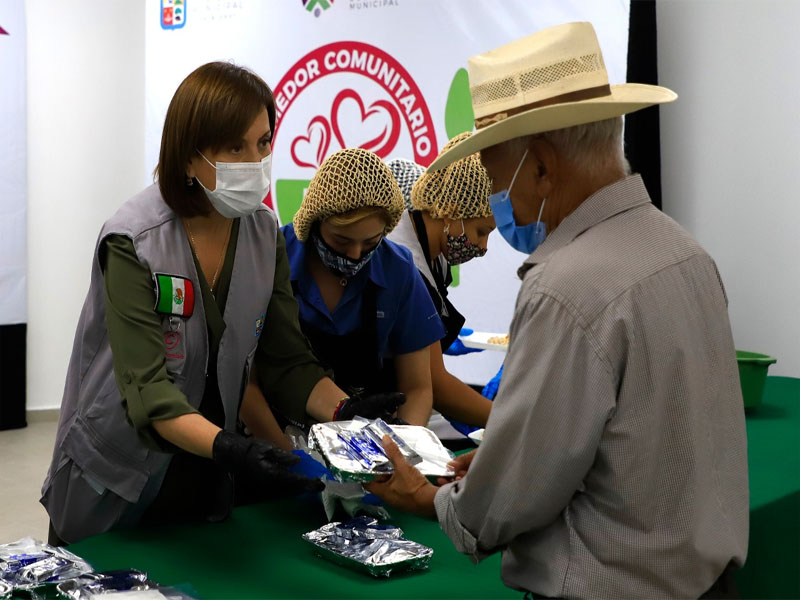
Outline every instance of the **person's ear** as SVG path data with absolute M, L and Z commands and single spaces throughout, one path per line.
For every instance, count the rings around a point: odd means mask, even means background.
M 535 166 L 533 170 L 534 174 L 534 185 L 536 194 L 542 198 L 546 198 L 550 196 L 557 185 L 558 181 L 560 163 L 559 165 L 558 154 L 554 146 L 546 138 L 536 137 L 529 142 L 529 155 Z
M 192 179 L 194 179 L 196 176 L 195 170 L 193 162 L 193 158 L 190 158 L 186 166 L 186 174 L 187 178 Z

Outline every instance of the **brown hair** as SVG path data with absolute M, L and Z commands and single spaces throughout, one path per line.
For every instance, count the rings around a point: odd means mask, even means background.
M 391 222 L 390 215 L 385 207 L 367 206 L 331 216 L 323 220 L 334 225 L 343 226 L 354 224 L 374 215 L 381 217 L 387 227 Z
M 210 208 L 201 187 L 194 181 L 192 186 L 187 182 L 186 169 L 190 159 L 201 149 L 210 148 L 215 151 L 243 136 L 263 108 L 267 108 L 270 128 L 274 133 L 275 113 L 273 93 L 267 84 L 256 74 L 242 67 L 226 62 L 213 62 L 201 66 L 185 78 L 176 91 L 167 110 L 162 136 L 159 160 L 155 173 L 162 197 L 174 212 L 183 217 L 207 214 Z

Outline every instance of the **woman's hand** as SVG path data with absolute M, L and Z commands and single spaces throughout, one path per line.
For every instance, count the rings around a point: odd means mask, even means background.
M 325 485 L 318 479 L 306 477 L 289 471 L 288 468 L 300 462 L 299 457 L 275 447 L 262 440 L 247 438 L 235 433 L 222 430 L 216 436 L 213 443 L 213 460 L 228 470 L 253 479 L 260 487 L 265 496 L 276 493 L 287 493 L 296 494 L 306 492 L 320 492 Z
M 380 418 L 387 422 L 392 422 L 393 416 L 400 406 L 406 402 L 406 395 L 401 392 L 392 392 L 388 393 L 381 393 L 369 395 L 362 397 L 349 397 L 344 400 L 335 416 L 335 420 L 340 421 L 353 419 L 356 415 L 371 419 Z

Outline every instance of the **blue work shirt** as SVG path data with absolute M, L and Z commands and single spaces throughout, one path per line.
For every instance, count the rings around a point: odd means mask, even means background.
M 369 279 L 377 286 L 376 311 L 378 346 L 381 358 L 413 352 L 428 346 L 444 337 L 445 329 L 409 251 L 384 238 L 370 260 L 354 277 L 350 278 L 341 299 L 332 314 L 327 308 L 317 285 L 306 264 L 306 250 L 315 251 L 312 244 L 307 245 L 295 237 L 293 224 L 282 226 L 291 272 L 291 279 L 299 307 L 299 315 L 301 322 L 333 335 L 347 335 L 362 326 L 362 292 Z

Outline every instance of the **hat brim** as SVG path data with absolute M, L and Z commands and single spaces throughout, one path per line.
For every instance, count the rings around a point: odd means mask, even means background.
M 481 150 L 515 138 L 607 119 L 630 113 L 651 106 L 674 101 L 677 97 L 676 93 L 664 87 L 631 83 L 612 86 L 610 95 L 592 99 L 539 107 L 515 115 L 476 131 L 473 135 L 443 153 L 428 167 L 428 171 L 437 171 L 454 162 Z

